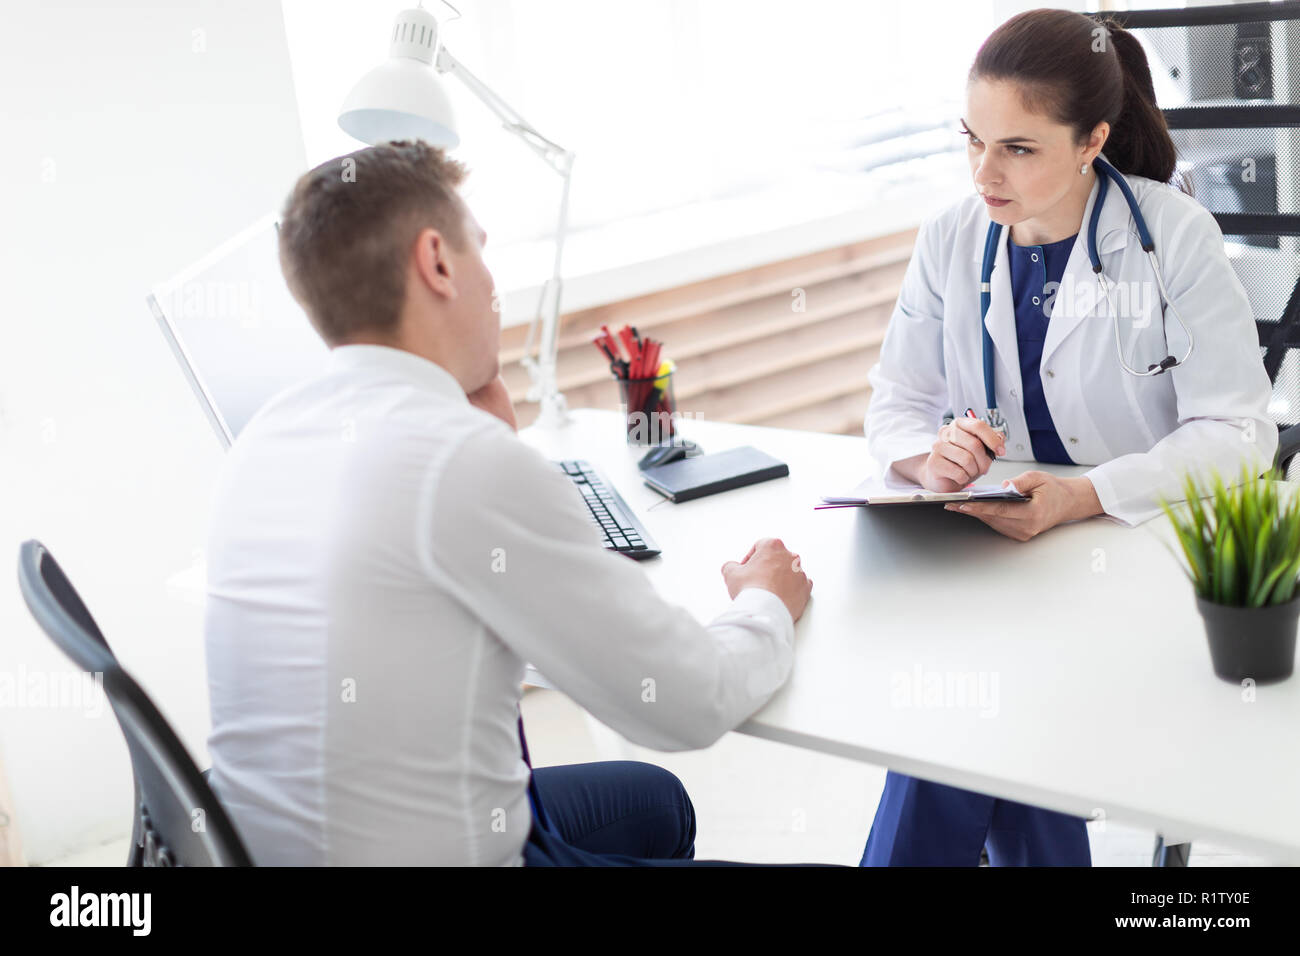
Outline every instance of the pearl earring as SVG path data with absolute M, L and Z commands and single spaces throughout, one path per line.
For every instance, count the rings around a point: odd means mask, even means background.
M 1088 164 L 1082 164 L 1079 171 L 1081 175 L 1087 175 L 1088 170 L 1089 168 Z

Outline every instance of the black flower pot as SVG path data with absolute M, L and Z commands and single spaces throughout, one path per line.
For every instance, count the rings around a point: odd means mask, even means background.
M 1300 595 L 1283 604 L 1258 607 L 1227 606 L 1206 600 L 1197 596 L 1197 606 L 1204 620 L 1214 672 L 1222 679 L 1236 683 L 1248 678 L 1260 683 L 1280 681 L 1288 678 L 1293 674 L 1296 646 L 1297 622 L 1300 617 Z

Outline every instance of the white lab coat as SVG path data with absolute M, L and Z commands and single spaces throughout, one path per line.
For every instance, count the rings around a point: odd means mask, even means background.
M 1167 289 L 1195 340 L 1187 364 L 1155 377 L 1140 378 L 1123 371 L 1117 358 L 1113 323 L 1087 257 L 1087 228 L 1098 191 L 1095 182 L 1052 309 L 1040 365 L 1044 396 L 1065 449 L 1076 464 L 1095 465 L 1088 473 L 1106 515 L 1131 526 L 1159 514 L 1159 498 L 1180 499 L 1184 472 L 1205 476 L 1213 468 L 1232 480 L 1248 461 L 1258 474 L 1270 465 L 1277 446 L 1277 431 L 1267 412 L 1271 389 L 1261 358 L 1251 307 L 1225 252 L 1221 231 L 1210 213 L 1192 198 L 1155 180 L 1126 175 L 1151 231 Z M 977 193 L 924 221 L 876 364 L 869 373 L 872 389 L 865 428 L 871 454 L 882 467 L 931 450 L 945 412 L 986 414 L 979 304 L 979 271 L 990 217 Z M 1111 282 L 1128 364 L 1139 370 L 1169 354 L 1183 356 L 1187 338 L 1168 309 L 1168 343 L 1155 278 L 1122 192 L 1111 182 L 1098 223 L 1097 242 L 1104 273 Z M 1033 461 L 1024 410 L 1006 243 L 1010 230 L 1004 227 L 992 277 L 988 325 L 996 352 L 995 394 L 1008 426 L 1007 459 Z

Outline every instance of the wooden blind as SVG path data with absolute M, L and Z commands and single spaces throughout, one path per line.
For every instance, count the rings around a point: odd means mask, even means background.
M 876 359 L 918 231 L 912 229 L 564 315 L 560 334 L 557 376 L 570 407 L 619 408 L 619 391 L 606 362 L 590 342 L 602 323 L 615 330 L 627 324 L 664 342 L 663 356 L 676 361 L 675 389 L 678 411 L 710 420 L 852 434 L 861 433 L 869 392 L 867 371 Z M 536 418 L 537 404 L 524 401 L 530 380 L 520 364 L 527 328 L 523 326 L 502 330 L 502 370 L 523 427 Z

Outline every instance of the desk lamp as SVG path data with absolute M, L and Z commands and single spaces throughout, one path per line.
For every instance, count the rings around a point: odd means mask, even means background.
M 355 138 L 370 145 L 391 140 L 421 139 L 433 146 L 453 150 L 460 141 L 453 109 L 438 74 L 454 75 L 500 119 L 505 129 L 520 139 L 558 174 L 562 182 L 552 274 L 541 290 L 536 313 L 530 323 L 522 362 L 532 380 L 527 400 L 540 402 L 538 423 L 553 429 L 569 421 L 565 399 L 558 389 L 556 375 L 562 282 L 562 254 L 567 227 L 571 174 L 574 154 L 541 135 L 536 129 L 454 57 L 439 41 L 439 21 L 419 6 L 398 13 L 392 28 L 388 59 L 364 75 L 347 96 L 338 116 L 339 127 Z M 531 351 L 540 325 L 541 341 L 535 357 Z M 459 10 L 445 3 L 459 19 Z

